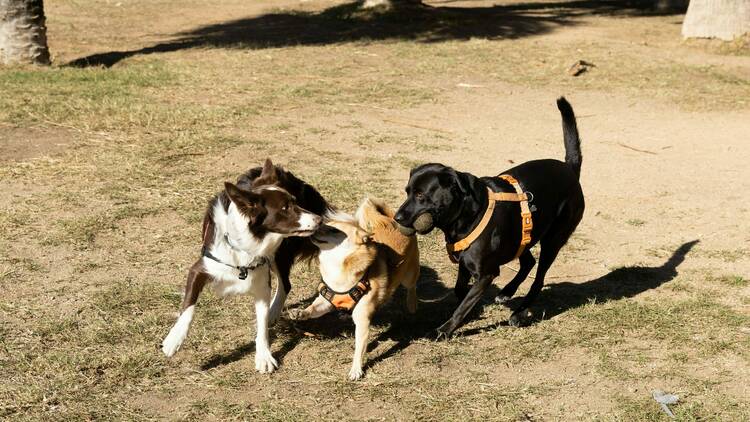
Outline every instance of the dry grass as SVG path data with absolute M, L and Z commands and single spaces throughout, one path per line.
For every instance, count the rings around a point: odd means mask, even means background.
M 750 365 L 747 304 L 726 303 L 723 297 L 747 297 L 747 275 L 728 273 L 720 265 L 747 261 L 747 249 L 707 250 L 698 245 L 691 252 L 715 265 L 703 271 L 671 272 L 662 265 L 681 246 L 666 243 L 647 260 L 654 266 L 628 266 L 591 276 L 551 281 L 535 310 L 539 323 L 521 330 L 502 325 L 511 312 L 487 299 L 454 341 L 435 344 L 429 334 L 456 306 L 451 290 L 456 270 L 445 260 L 440 234 L 420 238 L 425 273 L 420 287 L 421 309 L 413 321 L 404 313 L 401 295 L 377 319 L 366 378 L 357 384 L 345 381 L 353 344 L 351 321 L 335 316 L 298 326 L 284 320 L 273 329 L 273 351 L 283 364 L 277 373 L 266 377 L 253 371 L 252 306 L 246 298 L 222 301 L 204 294 L 190 337 L 176 358 L 166 361 L 156 347 L 173 322 L 185 271 L 198 252 L 199 223 L 206 201 L 221 184 L 270 155 L 316 186 L 333 204 L 351 210 L 367 191 L 397 203 L 408 167 L 442 152 L 463 151 L 446 133 L 420 129 L 405 133 L 357 122 L 362 109 L 398 111 L 447 100 L 444 91 L 465 80 L 565 90 L 608 91 L 659 99 L 685 109 L 747 109 L 750 83 L 737 68 L 688 64 L 674 59 L 644 59 L 642 48 L 619 44 L 616 55 L 605 41 L 545 41 L 538 38 L 449 40 L 427 43 L 398 38 L 259 48 L 196 48 L 127 58 L 111 68 L 0 68 L 0 128 L 48 128 L 74 140 L 61 154 L 4 163 L 0 170 L 0 374 L 0 418 L 15 420 L 151 419 L 247 419 L 270 420 L 332 419 L 513 420 L 568 419 L 658 420 L 664 417 L 649 395 L 653 387 L 673 391 L 682 397 L 674 411 L 681 420 L 750 420 L 744 378 Z M 96 16 L 99 3 L 80 1 L 56 6 L 82 13 L 49 19 L 56 32 L 74 38 L 73 24 Z M 306 304 L 318 277 L 315 267 L 298 266 L 290 306 Z M 597 254 L 597 246 L 584 235 L 575 236 L 561 260 Z M 581 80 L 565 76 L 565 68 L 581 54 L 598 66 Z M 102 17 L 123 26 L 129 15 L 107 9 Z M 106 25 L 91 35 L 99 43 L 107 41 Z M 626 222 L 634 231 L 651 223 L 632 218 Z M 161 7 L 177 9 L 182 2 L 163 1 Z

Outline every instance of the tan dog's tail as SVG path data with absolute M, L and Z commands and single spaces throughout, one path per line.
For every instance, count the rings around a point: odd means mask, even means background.
M 384 229 L 396 228 L 393 218 L 395 213 L 384 201 L 377 198 L 366 197 L 358 209 L 355 216 L 360 226 L 370 233 L 378 232 Z
M 358 223 L 362 228 L 371 233 L 373 238 L 376 242 L 387 246 L 396 255 L 395 262 L 401 262 L 403 258 L 407 253 L 410 248 L 416 248 L 416 239 L 414 236 L 408 237 L 400 233 L 393 217 L 395 213 L 383 200 L 367 197 L 360 206 L 355 215 Z
M 359 225 L 372 234 L 372 239 L 385 248 L 388 265 L 392 270 L 391 276 L 395 283 L 389 283 L 390 293 L 400 284 L 407 288 L 407 308 L 410 313 L 414 313 L 417 307 L 416 284 L 420 271 L 418 246 L 416 236 L 404 236 L 398 229 L 394 217 L 395 213 L 384 201 L 374 198 L 366 198 L 360 206 L 355 215 Z

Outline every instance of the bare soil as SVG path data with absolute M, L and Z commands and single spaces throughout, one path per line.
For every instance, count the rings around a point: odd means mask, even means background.
M 0 367 L 5 379 L 0 388 L 0 416 L 16 419 L 243 420 L 355 419 L 360 420 L 667 420 L 650 394 L 657 388 L 681 396 L 674 412 L 683 420 L 750 420 L 750 218 L 750 56 L 746 47 L 680 42 L 681 15 L 654 15 L 610 2 L 494 1 L 433 2 L 426 8 L 399 14 L 358 11 L 356 5 L 331 1 L 82 1 L 46 2 L 54 69 L 0 68 L 0 165 Z M 352 210 L 367 193 L 383 197 L 398 206 L 411 166 L 433 160 L 479 175 L 495 174 L 527 159 L 564 157 L 560 119 L 553 100 L 564 94 L 577 112 L 584 153 L 582 180 L 588 206 L 582 224 L 561 253 L 533 310 L 537 322 L 521 330 L 506 326 L 511 310 L 491 301 L 518 264 L 509 263 L 470 320 L 450 342 L 433 342 L 431 333 L 458 305 L 451 291 L 456 276 L 438 232 L 420 238 L 423 270 L 418 314 L 410 320 L 400 293 L 377 319 L 364 381 L 345 381 L 354 346 L 351 320 L 338 315 L 307 323 L 279 322 L 273 329 L 272 350 L 282 366 L 271 376 L 254 373 L 252 302 L 246 298 L 219 301 L 209 293 L 202 297 L 190 336 L 175 358 L 165 360 L 157 346 L 174 321 L 186 270 L 199 252 L 200 219 L 206 202 L 221 185 L 269 156 L 312 184 L 341 209 Z M 311 300 L 318 277 L 315 264 L 295 267 L 289 307 L 305 306 Z M 576 78 L 566 72 L 579 59 L 596 65 Z

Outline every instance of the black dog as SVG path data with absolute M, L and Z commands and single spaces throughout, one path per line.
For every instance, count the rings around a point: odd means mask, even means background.
M 496 202 L 494 211 L 488 213 L 489 222 L 479 236 L 464 250 L 453 252 L 453 257 L 459 264 L 455 293 L 462 301 L 451 318 L 438 329 L 438 337 L 449 337 L 456 330 L 490 284 L 499 274 L 500 266 L 512 260 L 519 254 L 520 271 L 502 290 L 498 300 L 505 301 L 511 298 L 536 263 L 530 251 L 531 247 L 539 241 L 541 247 L 537 272 L 529 292 L 508 321 L 513 326 L 524 326 L 529 307 L 542 288 L 546 272 L 581 220 L 584 210 L 584 199 L 579 180 L 582 157 L 574 112 L 568 102 L 562 97 L 556 101 L 562 117 L 566 155 L 565 162 L 552 159 L 529 161 L 502 173 L 513 177 L 528 196 L 532 214 L 531 242 L 521 250 L 522 230 L 520 202 Z M 417 231 L 424 235 L 436 227 L 443 230 L 447 244 L 453 244 L 465 238 L 477 228 L 488 208 L 489 198 L 488 188 L 495 192 L 507 192 L 512 196 L 515 189 L 509 182 L 498 177 L 477 177 L 440 164 L 432 163 L 413 168 L 406 188 L 407 198 L 394 217 L 406 233 Z M 476 282 L 470 288 L 468 283 L 472 276 Z

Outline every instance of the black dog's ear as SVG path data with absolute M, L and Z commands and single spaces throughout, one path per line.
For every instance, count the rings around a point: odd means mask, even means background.
M 274 184 L 278 182 L 278 178 L 276 168 L 269 157 L 265 162 L 262 170 L 260 175 L 253 181 L 253 186 L 257 186 Z
M 464 195 L 469 195 L 472 191 L 470 184 L 470 182 L 467 177 L 465 173 L 459 172 L 453 169 L 450 170 L 453 174 L 455 183 L 454 185 L 459 192 Z
M 414 174 L 414 173 L 418 171 L 433 165 L 433 163 L 424 163 L 426 164 L 421 164 L 411 168 L 409 173 L 410 179 Z
M 225 182 L 225 190 L 230 199 L 238 208 L 241 212 L 253 220 L 261 213 L 261 196 L 250 191 L 244 190 L 229 182 Z

